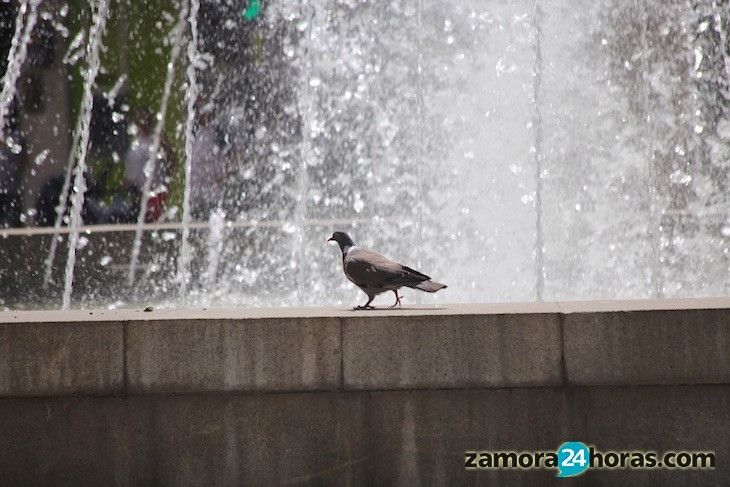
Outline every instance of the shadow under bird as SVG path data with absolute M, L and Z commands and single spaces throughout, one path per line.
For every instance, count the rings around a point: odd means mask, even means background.
M 354 309 L 376 309 L 370 304 L 377 295 L 390 291 L 395 293 L 396 301 L 391 307 L 401 304 L 398 288 L 406 287 L 432 293 L 448 287 L 444 284 L 432 281 L 430 277 L 420 272 L 389 259 L 379 253 L 356 246 L 347 233 L 336 231 L 326 242 L 335 241 L 339 246 L 342 253 L 344 272 L 347 278 L 362 290 L 369 298 L 365 305 L 355 307 Z

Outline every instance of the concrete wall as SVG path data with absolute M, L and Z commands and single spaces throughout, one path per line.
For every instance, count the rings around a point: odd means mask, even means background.
M 730 485 L 730 299 L 671 302 L 551 303 L 536 305 L 452 306 L 444 309 L 361 312 L 316 309 L 119 312 L 11 312 L 0 315 L 0 477 L 6 485 L 528 485 L 560 483 L 583 485 Z M 577 479 L 555 481 L 553 471 L 464 472 L 465 449 L 553 450 L 567 440 L 582 441 L 603 450 L 716 450 L 718 467 L 713 471 L 591 471 Z

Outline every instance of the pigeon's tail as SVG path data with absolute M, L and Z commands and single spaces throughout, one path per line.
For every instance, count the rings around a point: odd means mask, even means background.
M 447 287 L 447 285 L 430 280 L 426 280 L 414 285 L 408 286 L 410 287 L 421 290 L 426 292 L 433 293 Z

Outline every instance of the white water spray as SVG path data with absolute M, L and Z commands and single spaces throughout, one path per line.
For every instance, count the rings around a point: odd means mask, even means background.
M 718 4 L 717 0 L 712 0 L 714 22 L 715 24 L 715 29 L 719 36 L 724 68 L 726 77 L 726 81 L 728 85 L 728 89 L 730 89 L 730 56 L 724 46 L 727 46 L 727 35 L 723 27 L 723 20 L 721 14 L 721 10 Z
M 649 237 L 651 249 L 650 263 L 651 275 L 651 285 L 653 292 L 653 297 L 659 299 L 664 297 L 664 288 L 663 269 L 661 255 L 661 235 L 660 216 L 658 204 L 658 178 L 655 166 L 655 157 L 651 142 L 654 138 L 653 124 L 650 113 L 649 86 L 647 57 L 649 54 L 647 34 L 647 26 L 649 19 L 646 5 L 640 1 L 636 3 L 642 12 L 640 38 L 642 49 L 641 65 L 642 79 L 642 96 L 644 104 L 644 121 L 648 134 L 644 138 L 644 155 L 648 164 L 650 209 L 649 210 Z
M 422 268 L 423 264 L 423 178 L 422 167 L 424 163 L 426 154 L 426 137 L 425 133 L 426 127 L 423 81 L 424 51 L 423 10 L 423 0 L 418 0 L 417 9 L 417 46 L 416 101 L 417 123 L 417 152 L 416 169 L 417 189 L 416 193 L 417 209 L 416 261 L 417 269 Z M 421 305 L 423 298 L 419 292 L 416 296 L 416 303 Z
M 542 44 L 542 11 L 539 0 L 536 0 L 533 22 L 535 39 L 534 44 L 535 61 L 533 73 L 533 94 L 532 107 L 533 111 L 534 149 L 533 157 L 535 173 L 535 209 L 536 213 L 535 228 L 535 256 L 534 260 L 536 281 L 535 288 L 535 297 L 537 301 L 544 301 L 544 246 L 542 222 L 542 136 L 541 88 L 543 69 Z
M 83 205 L 86 188 L 85 176 L 87 151 L 89 143 L 90 127 L 93 105 L 93 90 L 96 78 L 100 68 L 100 53 L 103 35 L 105 31 L 107 18 L 109 13 L 109 0 L 99 0 L 96 12 L 93 16 L 93 22 L 90 30 L 87 51 L 87 68 L 84 75 L 83 97 L 79 117 L 81 121 L 79 126 L 81 136 L 77 148 L 76 166 L 74 172 L 74 192 L 71 199 L 71 209 L 69 225 L 71 230 L 68 239 L 68 255 L 66 263 L 62 309 L 66 310 L 70 308 L 73 278 L 79 234 L 78 228 L 82 223 L 81 213 Z
M 17 81 L 20 75 L 22 66 L 27 54 L 27 49 L 37 18 L 37 7 L 41 0 L 22 0 L 20 6 L 16 21 L 15 31 L 7 57 L 8 61 L 7 68 L 2 80 L 2 91 L 0 94 L 0 140 L 4 140 L 5 132 L 5 121 L 17 90 Z
M 48 254 L 45 260 L 45 269 L 43 283 L 43 288 L 46 289 L 51 281 L 53 266 L 59 240 L 60 231 L 63 221 L 63 216 L 67 208 L 69 193 L 78 144 L 81 135 L 82 125 L 82 118 L 79 116 L 73 134 L 73 140 L 67 163 L 63 182 L 61 192 L 59 196 L 59 201 L 55 208 L 56 215 L 54 225 L 54 230 Z
M 157 158 L 160 147 L 162 133 L 167 113 L 175 72 L 175 64 L 180 54 L 182 35 L 185 28 L 187 13 L 187 6 L 183 6 L 180 11 L 178 21 L 170 36 L 172 48 L 169 61 L 167 65 L 166 77 L 154 132 L 152 143 L 149 148 L 149 153 L 144 168 L 145 180 L 141 192 L 142 193 L 133 246 L 128 272 L 127 281 L 130 286 L 134 283 L 135 275 L 141 249 L 142 236 L 147 206 L 151 195 L 152 178 L 156 169 Z
M 198 96 L 197 75 L 196 71 L 199 58 L 197 46 L 198 40 L 198 30 L 197 17 L 199 9 L 199 0 L 190 0 L 189 22 L 191 34 L 187 49 L 188 62 L 187 73 L 187 88 L 186 92 L 187 104 L 187 112 L 185 132 L 185 151 L 184 184 L 182 226 L 182 237 L 181 248 L 178 260 L 178 277 L 180 284 L 179 294 L 183 302 L 186 302 L 188 279 L 188 268 L 190 264 L 190 256 L 191 252 L 189 238 L 190 206 L 190 192 L 194 136 L 193 131 L 195 119 L 195 106 Z
M 301 93 L 298 99 L 297 108 L 301 124 L 301 142 L 299 156 L 300 160 L 296 180 L 296 193 L 297 199 L 294 214 L 294 223 L 296 230 L 294 234 L 295 241 L 294 245 L 297 268 L 297 291 L 298 301 L 300 305 L 304 304 L 306 281 L 307 277 L 304 263 L 306 259 L 305 234 L 305 227 L 307 219 L 307 206 L 309 187 L 308 167 L 314 156 L 311 138 L 312 132 L 314 103 L 312 89 L 312 65 L 303 60 L 308 58 L 309 46 L 300 54 L 302 58 L 300 68 L 303 72 L 300 78 Z M 314 35 L 314 29 L 318 28 L 316 12 L 323 10 L 314 8 L 308 26 L 307 42 L 311 44 Z M 301 6 L 300 14 L 302 18 L 306 17 L 306 8 L 309 4 L 305 1 Z
M 215 290 L 221 255 L 223 251 L 223 246 L 225 234 L 226 220 L 226 214 L 222 209 L 218 208 L 211 212 L 209 219 L 209 230 L 207 240 L 207 267 L 204 276 L 207 291 Z

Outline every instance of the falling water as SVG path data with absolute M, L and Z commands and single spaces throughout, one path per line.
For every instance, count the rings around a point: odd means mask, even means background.
M 422 166 L 424 165 L 426 141 L 425 130 L 426 125 L 425 120 L 425 115 L 423 79 L 424 51 L 423 40 L 423 0 L 418 0 L 416 16 L 417 40 L 416 92 L 417 139 L 416 174 L 416 209 L 417 213 L 416 222 L 416 265 L 418 269 L 422 268 L 423 262 L 423 200 L 424 196 L 423 185 L 423 176 Z M 420 293 L 416 295 L 415 303 L 419 304 L 423 301 Z
M 649 220 L 649 237 L 651 249 L 651 285 L 655 298 L 661 298 L 665 295 L 663 291 L 664 285 L 663 281 L 660 242 L 661 229 L 659 220 L 658 197 L 658 177 L 656 172 L 654 151 L 650 145 L 653 134 L 652 126 L 653 122 L 650 115 L 649 96 L 647 56 L 649 55 L 647 36 L 648 13 L 643 1 L 637 2 L 642 12 L 640 40 L 642 48 L 641 62 L 642 68 L 642 96 L 644 103 L 644 121 L 648 135 L 644 137 L 644 155 L 648 164 L 650 209 Z
M 149 148 L 149 153 L 144 168 L 145 180 L 143 184 L 141 200 L 132 252 L 129 267 L 127 280 L 130 287 L 134 282 L 141 246 L 143 229 L 151 188 L 152 178 L 155 172 L 158 153 L 160 148 L 161 138 L 167 114 L 168 106 L 175 74 L 175 64 L 181 50 L 181 42 L 187 15 L 187 5 L 180 9 L 178 21 L 170 35 L 170 39 L 172 47 L 170 57 L 166 70 L 166 75 L 160 107 L 157 116 L 157 120 L 153 135 L 152 143 Z
M 99 0 L 97 10 L 93 18 L 93 23 L 90 30 L 87 51 L 87 61 L 88 65 L 84 75 L 83 97 L 80 112 L 80 131 L 81 137 L 77 147 L 76 167 L 74 173 L 74 191 L 71 201 L 71 209 L 69 225 L 71 229 L 68 239 L 68 254 L 65 271 L 65 280 L 62 309 L 70 309 L 76 253 L 79 237 L 78 227 L 82 224 L 81 215 L 86 187 L 85 177 L 86 165 L 86 157 L 89 143 L 91 118 L 93 105 L 93 89 L 100 66 L 100 51 L 109 11 L 108 0 Z
M 727 85 L 730 90 L 730 56 L 726 47 L 727 45 L 727 34 L 723 28 L 723 20 L 721 16 L 721 11 L 716 0 L 712 0 L 714 16 L 715 29 L 720 38 L 720 43 Z
M 187 295 L 188 273 L 191 251 L 189 239 L 190 207 L 190 192 L 194 136 L 193 131 L 195 119 L 195 107 L 198 95 L 198 87 L 196 70 L 199 59 L 197 46 L 198 42 L 198 27 L 197 18 L 200 4 L 198 0 L 190 0 L 189 22 L 190 26 L 190 40 L 187 47 L 188 64 L 187 71 L 187 87 L 186 91 L 187 107 L 185 134 L 185 154 L 183 207 L 182 224 L 182 237 L 181 248 L 178 260 L 178 277 L 180 284 L 179 294 L 184 303 Z
M 417 247 L 416 256 L 418 269 L 422 267 L 423 225 L 423 180 L 422 167 L 424 163 L 426 142 L 425 137 L 425 123 L 423 83 L 424 45 L 423 47 L 423 0 L 418 0 L 417 9 L 417 45 L 416 100 L 418 142 L 418 154 L 416 162 L 417 194 Z
M 55 213 L 54 230 L 48 254 L 45 260 L 45 269 L 43 281 L 43 287 L 47 288 L 51 280 L 54 262 L 58 244 L 61 239 L 59 235 L 63 221 L 63 217 L 66 211 L 76 155 L 77 150 L 82 129 L 82 117 L 78 117 L 73 133 L 73 139 L 71 148 L 67 162 L 61 191 L 59 197 L 59 201 L 55 208 Z
M 62 187 L 59 196 L 59 201 L 55 208 L 54 232 L 51 239 L 50 246 L 47 256 L 44 262 L 45 268 L 43 280 L 43 289 L 47 288 L 50 283 L 56 254 L 58 245 L 61 240 L 59 235 L 61 227 L 63 223 L 63 217 L 66 211 L 76 155 L 83 124 L 83 117 L 78 116 L 72 135 L 72 143 L 67 162 Z
M 444 9 L 436 1 L 416 0 L 375 5 L 371 2 L 280 1 L 256 21 L 241 21 L 223 1 L 213 6 L 181 0 L 172 11 L 159 12 L 153 35 L 169 37 L 163 60 L 148 78 L 138 68 L 157 61 L 141 46 L 125 46 L 97 68 L 114 87 L 106 94 L 109 101 L 118 91 L 121 106 L 149 107 L 156 114 L 139 210 L 129 218 L 134 223 L 91 227 L 92 238 L 94 258 L 75 256 L 83 241 L 81 211 L 85 199 L 83 170 L 96 148 L 96 132 L 89 134 L 95 68 L 83 73 L 78 116 L 65 121 L 75 89 L 22 120 L 18 129 L 31 149 L 53 154 L 62 144 L 47 143 L 46 127 L 71 145 L 66 168 L 46 166 L 23 190 L 23 208 L 31 218 L 37 188 L 58 200 L 53 227 L 6 228 L 0 233 L 17 238 L 52 238 L 45 265 L 44 285 L 59 280 L 54 258 L 64 233 L 71 230 L 65 272 L 64 307 L 86 287 L 83 302 L 104 307 L 115 284 L 132 283 L 124 303 L 139 304 L 135 296 L 173 305 L 193 304 L 191 274 L 202 263 L 200 283 L 219 290 L 208 303 L 245 305 L 349 302 L 353 295 L 327 250 L 311 234 L 356 226 L 356 237 L 386 254 L 405 259 L 450 284 L 449 291 L 432 296 L 434 300 L 473 301 L 561 298 L 620 298 L 644 294 L 685 296 L 727 293 L 727 263 L 715 254 L 727 247 L 728 225 L 722 179 L 706 168 L 726 168 L 727 117 L 715 103 L 730 74 L 730 57 L 720 46 L 728 43 L 724 3 L 712 0 L 698 10 L 685 2 L 672 2 L 673 14 L 663 17 L 661 1 L 599 2 L 594 9 L 577 9 L 578 0 L 563 4 L 536 0 L 485 3 L 471 0 Z M 223 210 L 233 227 L 224 227 L 220 213 L 203 222 L 192 222 L 190 177 L 196 140 L 197 108 L 202 97 L 214 106 L 208 122 L 225 157 L 240 170 L 227 173 Z M 681 149 L 690 149 L 693 183 L 686 185 L 687 213 L 699 221 L 698 237 L 686 236 L 685 252 L 669 252 L 663 218 L 666 161 L 658 156 L 676 150 L 665 126 L 685 136 Z M 158 233 L 146 234 L 145 213 L 162 144 L 172 119 L 178 124 L 182 181 L 182 221 L 155 224 Z M 34 38 L 48 27 L 38 19 L 31 33 L 31 10 L 42 16 L 41 0 L 21 0 L 1 96 L 5 119 L 24 81 L 31 56 L 35 62 L 35 40 L 27 42 L 27 61 L 22 62 L 25 33 Z M 57 89 L 70 70 L 62 55 L 92 67 L 93 52 L 102 49 L 101 18 L 94 17 L 96 31 L 64 39 L 40 80 L 42 88 Z M 127 133 L 113 134 L 95 105 L 93 127 L 99 126 L 99 199 L 107 202 L 124 191 L 120 172 L 107 177 L 106 139 L 115 138 L 114 172 L 123 167 L 117 156 L 128 147 Z M 47 304 L 55 295 L 36 289 L 39 263 L 30 255 L 0 301 L 3 306 Z M 687 19 L 688 37 L 684 45 L 667 43 L 658 20 L 638 28 L 643 15 L 666 22 Z M 703 55 L 702 76 L 664 76 L 686 66 L 695 49 Z M 186 67 L 186 108 L 174 109 L 176 73 Z M 703 135 L 687 129 L 687 123 L 709 120 L 713 123 Z M 700 283 L 691 263 L 704 258 L 707 283 Z M 196 258 L 195 229 L 211 229 Z M 706 218 L 707 204 L 720 213 L 719 230 Z M 119 40 L 136 31 L 116 22 L 113 34 Z M 218 60 L 208 72 L 202 45 Z M 628 8 L 634 10 L 635 26 L 621 21 Z M 10 239 L 2 255 L 21 255 Z M 78 25 L 90 10 L 83 7 L 71 21 Z M 55 216 L 46 204 L 40 224 Z M 125 264 L 120 278 L 111 262 Z M 92 10 L 107 10 L 94 0 Z M 123 245 L 134 234 L 133 248 Z M 151 265 L 141 268 L 149 253 Z
M 215 289 L 221 255 L 223 250 L 225 226 L 226 226 L 226 214 L 221 208 L 217 208 L 210 213 L 209 222 L 209 230 L 207 238 L 207 267 L 204 276 L 204 280 L 207 290 Z
M 127 79 L 127 75 L 123 73 L 117 80 L 110 90 L 106 92 L 105 97 L 109 106 L 113 107 L 117 98 Z
M 720 13 L 720 9 L 718 5 L 717 0 L 713 0 L 712 3 L 714 14 L 715 29 L 718 33 L 720 39 L 720 43 L 723 59 L 723 63 L 725 74 L 725 89 L 730 93 L 730 55 L 725 47 L 728 45 L 727 33 L 723 27 L 723 19 Z M 725 295 L 727 295 L 730 288 L 730 278 L 725 279 L 724 288 Z M 729 256 L 727 252 L 725 254 L 727 264 Z M 726 265 L 729 275 L 730 273 L 730 266 Z M 727 218 L 726 223 L 730 224 L 730 217 Z
M 543 34 L 541 25 L 542 19 L 542 10 L 539 0 L 535 2 L 534 20 L 534 35 L 535 41 L 534 45 L 535 59 L 533 74 L 533 115 L 534 147 L 533 158 L 535 169 L 535 180 L 536 188 L 535 198 L 536 224 L 535 251 L 535 275 L 536 279 L 535 296 L 537 301 L 543 301 L 544 289 L 544 267 L 543 256 L 544 251 L 542 219 L 542 117 L 540 101 L 543 64 L 541 44 Z
M 302 76 L 301 91 L 298 101 L 298 110 L 301 123 L 301 131 L 300 158 L 296 181 L 296 204 L 294 214 L 295 231 L 294 236 L 295 240 L 294 244 L 297 269 L 297 290 L 299 305 L 304 303 L 306 280 L 305 228 L 307 216 L 307 204 L 309 187 L 308 166 L 313 157 L 312 138 L 313 109 L 314 111 L 313 94 L 314 83 L 311 76 L 312 70 L 310 65 L 302 61 L 301 69 L 305 72 Z M 308 27 L 307 42 L 311 43 L 316 34 L 313 30 L 320 27 L 316 24 L 317 17 L 315 9 L 311 16 Z M 309 3 L 303 2 L 301 6 L 301 17 L 306 19 L 306 7 Z M 302 59 L 308 59 L 306 50 L 302 53 Z
M 27 54 L 27 49 L 37 17 L 37 7 L 41 0 L 22 0 L 16 20 L 15 32 L 13 37 L 8 55 L 8 62 L 7 69 L 2 81 L 2 91 L 0 94 L 0 140 L 4 140 L 5 121 L 8 114 L 8 111 L 17 91 L 17 81 L 20 75 L 21 69 Z M 27 7 L 30 6 L 30 10 L 26 16 Z
M 306 259 L 305 244 L 305 228 L 307 216 L 307 197 L 309 184 L 307 170 L 308 162 L 311 152 L 310 143 L 304 141 L 310 139 L 309 126 L 309 121 L 311 108 L 306 108 L 303 114 L 302 123 L 303 141 L 301 151 L 300 163 L 297 175 L 297 201 L 294 216 L 296 230 L 295 235 L 296 262 L 297 268 L 297 288 L 299 303 L 303 304 L 304 300 L 306 281 L 306 272 L 305 263 Z

